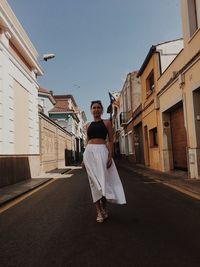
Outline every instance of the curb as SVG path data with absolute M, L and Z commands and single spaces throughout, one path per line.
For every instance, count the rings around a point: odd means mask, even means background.
M 39 183 L 35 185 L 30 187 L 30 188 L 25 189 L 20 192 L 16 193 L 17 194 L 12 195 L 7 194 L 7 198 L 4 199 L 0 201 L 0 207 L 5 206 L 3 205 L 7 204 L 13 200 L 17 199 L 17 198 L 22 196 L 23 195 L 24 195 L 29 192 L 32 191 L 37 188 L 47 183 L 54 178 L 46 178 L 45 181 L 43 181 L 37 182 Z

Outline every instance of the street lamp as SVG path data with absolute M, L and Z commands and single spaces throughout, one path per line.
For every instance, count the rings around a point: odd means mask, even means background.
M 49 54 L 45 54 L 41 55 L 38 59 L 38 62 L 47 61 L 47 60 L 55 58 L 55 54 L 51 53 L 47 53 Z M 33 72 L 35 73 L 36 77 L 40 75 L 40 76 L 44 74 L 42 69 L 40 74 L 38 74 L 38 69 L 37 68 L 33 68 Z
M 43 60 L 46 61 L 50 59 L 55 58 L 55 54 L 50 53 L 48 54 L 44 54 L 43 56 Z

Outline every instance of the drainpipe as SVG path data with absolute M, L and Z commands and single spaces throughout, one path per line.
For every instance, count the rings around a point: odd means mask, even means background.
M 188 175 L 188 178 L 192 177 L 191 176 L 190 168 L 189 153 L 189 148 L 188 146 L 189 142 L 188 125 L 187 111 L 186 98 L 184 90 L 185 84 L 185 82 L 181 82 L 183 83 L 179 83 L 179 86 L 182 93 L 183 108 L 184 112 L 184 122 L 186 131 L 187 141 L 187 145 L 186 149 L 187 159 L 188 173 L 187 171 Z M 183 73 L 182 75 L 184 75 Z

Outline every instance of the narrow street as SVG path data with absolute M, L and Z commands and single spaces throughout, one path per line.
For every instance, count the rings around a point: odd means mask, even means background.
M 90 190 L 85 171 L 81 170 L 75 170 L 71 178 L 58 179 L 4 212 L 0 214 L 0 263 L 1 267 L 14 266 L 24 267 L 33 266 L 61 266 L 72 267 L 87 266 L 96 267 L 105 266 L 133 267 L 144 266 L 191 267 L 200 266 L 199 242 L 200 238 L 200 202 L 154 181 L 149 178 L 126 170 L 122 168 L 119 170 L 128 202 L 126 206 L 109 205 L 109 219 L 102 224 L 97 224 L 95 220 L 95 211 L 90 194 Z

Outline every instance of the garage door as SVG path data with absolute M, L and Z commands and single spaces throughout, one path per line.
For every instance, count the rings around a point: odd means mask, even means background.
M 184 123 L 183 106 L 181 105 L 170 113 L 171 130 L 172 138 L 172 144 L 173 156 L 174 168 L 176 169 L 180 169 L 187 170 L 187 155 L 186 151 L 187 143 L 186 131 L 184 125 Z

